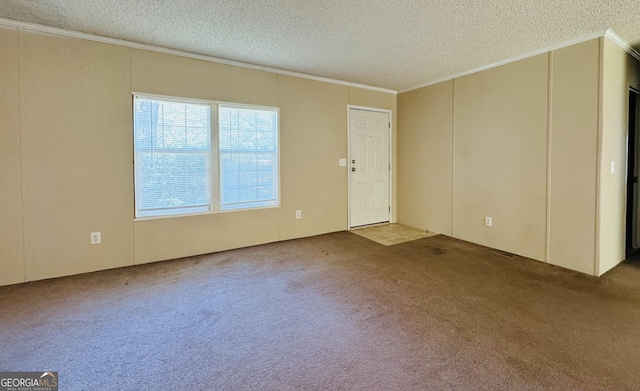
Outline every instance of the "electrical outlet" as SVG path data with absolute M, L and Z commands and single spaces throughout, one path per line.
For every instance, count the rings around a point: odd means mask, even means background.
M 95 244 L 100 244 L 101 242 L 101 232 L 92 232 L 90 235 L 90 244 L 94 245 Z
M 296 218 L 297 219 L 301 219 L 302 216 L 301 211 L 302 210 L 298 210 L 295 212 Z
M 485 217 L 485 226 L 488 227 L 492 227 L 492 217 Z

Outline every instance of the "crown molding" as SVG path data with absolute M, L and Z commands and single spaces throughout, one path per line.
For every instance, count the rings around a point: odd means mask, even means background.
M 607 38 L 624 50 L 636 59 L 636 60 L 640 61 L 640 53 L 634 49 L 623 39 L 618 35 L 611 29 L 607 29 L 604 35 Z
M 491 64 L 448 76 L 399 91 L 378 87 L 318 76 L 259 65 L 179 50 L 170 49 L 154 45 L 138 43 L 130 41 L 91 34 L 37 24 L 8 19 L 0 17 L 0 26 L 3 26 L 67 37 L 80 39 L 166 54 L 215 63 L 305 79 L 392 94 L 403 93 L 437 84 L 504 65 L 538 55 L 605 36 L 640 62 L 640 53 L 634 49 L 623 39 L 611 29 L 600 31 L 561 43 L 552 45 Z
M 520 55 L 503 60 L 495 63 L 448 76 L 432 81 L 412 87 L 400 91 L 397 93 L 403 93 L 441 83 L 447 81 L 476 73 L 511 63 L 563 48 L 605 36 L 609 30 L 603 30 L 564 42 L 557 44 L 551 45 Z M 630 50 L 633 50 L 627 43 L 620 39 Z
M 271 73 L 289 76 L 322 82 L 386 93 L 397 94 L 396 90 L 389 89 L 350 82 L 291 71 L 221 58 L 195 53 L 180 50 L 170 49 L 154 45 L 146 44 L 80 32 L 54 27 L 3 18 L 0 18 L 0 26 L 16 28 L 21 30 L 45 33 L 60 36 L 80 39 L 149 51 L 215 63 Z

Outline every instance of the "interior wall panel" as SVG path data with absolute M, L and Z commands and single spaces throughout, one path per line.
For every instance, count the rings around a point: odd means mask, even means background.
M 278 75 L 277 92 L 279 106 L 281 111 L 281 150 L 282 206 L 278 211 L 279 239 L 283 240 L 348 229 L 347 168 L 339 166 L 339 158 L 347 158 L 347 119 L 348 87 L 286 76 Z M 302 210 L 302 219 L 295 219 L 295 210 Z
M 209 253 L 277 241 L 277 208 L 191 216 L 141 221 L 135 222 L 135 233 L 136 243 L 135 262 L 139 264 Z
M 21 32 L 21 114 L 23 161 L 26 280 L 34 280 L 105 269 L 133 264 L 133 217 L 132 122 L 128 48 L 77 39 L 32 32 Z M 102 244 L 90 246 L 90 233 L 97 231 L 102 233 Z
M 398 158 L 399 175 L 398 180 L 398 222 L 404 224 L 447 235 L 452 235 L 453 153 L 453 80 L 402 94 L 398 97 L 399 128 L 398 135 L 398 147 L 401 152 Z
M 0 285 L 19 283 L 25 281 L 23 238 L 24 233 L 22 207 L 22 186 L 21 143 L 19 109 L 19 34 L 17 29 L 0 27 L 0 47 L 2 51 L 0 58 L 0 111 L 0 248 Z
M 548 54 L 544 54 L 460 78 L 455 80 L 455 119 L 454 206 L 453 235 L 458 238 L 541 261 L 545 261 L 546 225 L 547 119 L 548 103 Z M 492 217 L 493 227 L 485 227 L 485 217 Z
M 554 51 L 552 61 L 551 149 L 550 158 L 550 208 L 549 263 L 589 274 L 595 274 L 596 213 L 599 92 L 599 39 Z
M 272 106 L 276 106 L 276 96 L 275 91 L 276 75 L 266 72 L 171 55 L 142 50 L 131 49 L 131 89 L 135 92 L 228 102 Z

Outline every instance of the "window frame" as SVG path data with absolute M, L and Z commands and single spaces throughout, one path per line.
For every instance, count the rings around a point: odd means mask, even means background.
M 132 92 L 132 113 L 133 159 L 134 191 L 134 221 L 140 221 L 226 213 L 240 212 L 253 210 L 281 208 L 281 172 L 280 149 L 280 111 L 279 107 L 241 103 L 189 98 L 136 92 Z M 209 125 L 210 153 L 209 170 L 210 174 L 209 181 L 209 195 L 210 201 L 209 210 L 184 213 L 176 213 L 156 215 L 139 215 L 138 204 L 139 193 L 138 188 L 138 174 L 136 166 L 135 131 L 136 124 L 135 103 L 136 99 L 144 99 L 188 104 L 209 105 Z M 246 109 L 273 111 L 276 116 L 276 151 L 275 188 L 276 193 L 274 203 L 270 205 L 261 202 L 249 203 L 244 206 L 236 206 L 223 209 L 221 203 L 221 168 L 219 134 L 219 106 Z

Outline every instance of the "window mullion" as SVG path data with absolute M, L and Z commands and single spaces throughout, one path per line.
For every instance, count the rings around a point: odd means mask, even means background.
M 210 122 L 209 126 L 210 130 L 210 147 L 211 181 L 210 185 L 212 210 L 217 211 L 221 209 L 220 194 L 220 180 L 221 176 L 220 171 L 219 136 L 219 105 L 212 103 L 210 106 Z

